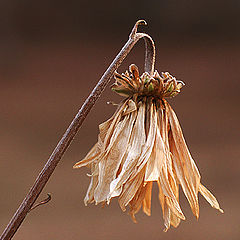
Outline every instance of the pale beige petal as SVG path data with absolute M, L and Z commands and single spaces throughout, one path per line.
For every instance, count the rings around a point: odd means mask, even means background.
M 144 184 L 144 181 L 143 181 L 140 187 L 134 197 L 129 203 L 130 209 L 129 213 L 132 219 L 135 223 L 137 222 L 135 216 L 135 215 L 140 209 L 143 203 L 144 198 L 146 193 L 147 188 L 146 187 Z
M 151 154 L 156 154 L 154 153 L 156 152 L 152 153 L 155 142 L 156 131 L 157 127 L 157 116 L 155 107 L 151 103 L 150 112 L 150 127 L 148 133 L 147 139 L 142 151 L 141 155 L 136 166 L 135 172 L 132 173 L 131 178 L 135 177 L 145 166 L 149 160 Z
M 163 192 L 161 185 L 162 184 L 158 181 L 159 195 L 158 194 L 159 199 L 162 209 L 164 224 L 165 228 L 164 231 L 166 232 L 170 227 L 171 220 L 170 217 L 170 209 L 168 205 L 166 203 L 166 197 Z
M 108 120 L 104 122 L 99 125 L 99 130 L 98 141 L 100 144 L 102 146 L 104 142 L 105 138 L 109 131 L 110 127 L 111 126 L 113 122 L 113 118 L 112 118 L 108 119 Z
M 91 164 L 92 162 L 96 160 L 96 158 L 100 155 L 100 151 L 98 147 L 98 143 L 96 143 L 89 152 L 84 159 L 76 163 L 73 167 L 74 168 L 80 168 L 87 165 Z
M 124 116 L 133 112 L 137 110 L 137 108 L 136 104 L 133 100 L 129 99 L 127 102 L 127 107 L 126 111 L 121 115 Z
M 127 101 L 125 101 L 121 104 L 120 104 L 111 118 L 104 122 L 99 125 L 99 130 L 98 141 L 101 141 L 103 145 L 103 143 L 107 140 L 104 138 L 108 138 L 107 139 L 112 136 L 111 135 L 111 134 L 114 129 L 115 124 L 119 121 L 119 118 L 123 113 L 126 110 L 127 106 Z
M 110 125 L 108 132 L 111 128 L 111 131 L 108 137 L 108 133 L 105 137 L 104 142 L 104 148 L 102 149 L 102 153 L 106 155 L 112 148 L 113 145 L 119 136 L 119 128 L 122 128 L 122 118 L 123 120 L 126 116 L 127 115 L 131 114 L 129 113 L 137 112 L 136 104 L 131 100 L 126 100 L 124 104 L 122 104 L 126 107 L 120 109 L 118 114 L 116 114 L 116 115 L 111 126 Z M 108 139 L 108 140 L 105 139 L 109 138 Z
M 127 149 L 128 144 L 131 133 L 136 117 L 136 112 L 126 115 L 122 121 L 117 124 L 115 130 L 113 134 L 114 136 L 110 140 L 114 142 L 110 145 L 112 146 L 110 150 L 106 152 L 99 163 L 99 182 L 95 192 L 95 199 L 97 203 L 102 201 L 106 201 L 109 194 L 110 188 L 110 183 L 116 178 L 117 172 L 119 168 L 124 155 Z
M 157 128 L 157 115 L 155 106 L 152 103 L 150 110 L 150 117 L 149 122 L 150 126 L 146 143 L 141 156 L 139 160 L 137 171 L 136 173 L 138 173 L 145 166 L 146 166 L 145 179 L 146 183 L 148 181 L 153 181 L 154 179 L 158 180 L 158 162 L 162 160 L 156 156 L 158 156 L 161 149 L 158 144 L 159 140 L 157 134 L 159 134 L 159 130 Z
M 167 202 L 167 204 L 170 208 L 173 213 L 180 218 L 184 220 L 185 218 L 184 214 L 183 214 L 177 199 L 173 192 L 173 191 L 169 182 L 168 175 L 166 167 L 166 165 L 164 165 L 160 174 L 159 182 L 164 195 L 167 197 L 168 197 Z
M 175 189 L 177 188 L 176 183 L 177 177 L 176 179 L 176 174 L 172 173 L 174 172 L 172 161 L 172 155 L 170 151 L 169 140 L 168 134 L 170 126 L 169 125 L 168 117 L 166 113 L 167 112 L 162 109 L 161 108 L 160 116 L 158 119 L 158 123 L 162 138 L 164 143 L 165 149 L 165 158 L 168 171 L 169 179 L 170 184 L 175 195 L 176 197 L 177 195 L 175 193 Z
M 111 124 L 106 124 L 106 122 L 100 125 L 99 126 L 99 132 L 100 130 L 99 139 L 103 141 L 102 145 L 102 149 L 101 147 L 102 152 L 105 151 L 109 150 L 111 148 L 111 144 L 109 144 L 114 142 L 112 139 L 112 141 L 110 140 L 116 136 L 116 133 L 113 137 L 114 130 L 116 132 L 115 127 L 116 129 L 116 126 L 119 122 L 123 114 L 126 110 L 128 106 L 127 105 L 127 101 L 125 101 L 118 109 L 115 113 L 113 118 Z
M 175 113 L 169 104 L 167 104 L 167 109 L 168 107 L 167 113 L 169 117 L 170 124 L 172 131 L 173 138 L 176 144 L 176 148 L 180 156 L 183 163 L 184 167 L 186 166 L 186 169 L 184 169 L 189 177 L 191 181 L 194 185 L 196 190 L 200 183 L 200 175 L 196 165 L 189 151 L 184 138 L 183 135 L 180 124 Z
M 92 174 L 90 184 L 87 191 L 86 195 L 84 199 L 84 204 L 87 205 L 89 203 L 93 203 L 94 201 L 94 192 L 96 187 L 98 183 L 98 173 L 99 169 L 98 168 L 98 164 L 91 164 L 92 166 L 91 165 L 91 170 Z
M 117 123 L 113 133 L 111 137 L 109 145 L 111 145 L 111 147 L 108 152 L 106 149 L 102 154 L 102 158 L 99 162 L 99 179 L 97 187 L 95 191 L 95 196 L 94 196 L 96 203 L 103 202 L 101 201 L 106 201 L 106 198 L 109 193 L 109 185 L 112 180 L 114 177 L 114 172 L 112 172 L 111 167 L 115 165 L 115 169 L 119 165 L 122 158 L 122 156 L 125 152 L 127 150 L 121 149 L 123 148 L 121 140 L 120 142 L 116 141 L 118 137 L 122 137 L 121 136 L 124 132 L 129 130 L 130 126 L 126 126 L 129 122 L 129 116 L 125 116 L 123 120 Z
M 122 191 L 119 197 L 119 204 L 122 210 L 125 211 L 126 209 L 126 207 L 129 203 L 134 197 L 141 186 L 143 186 L 144 174 L 144 168 L 135 178 L 131 180 L 126 182 L 123 186 Z M 140 199 L 138 198 L 134 200 L 139 202 Z M 144 195 L 143 195 L 140 206 L 141 206 Z M 135 201 L 135 205 L 139 205 L 136 203 Z
M 164 225 L 165 227 L 164 231 L 167 232 L 171 225 L 175 227 L 176 227 L 180 224 L 181 220 L 181 219 L 172 212 L 170 207 L 169 206 L 168 202 L 169 198 L 163 195 L 163 199 L 161 205 L 162 205 L 163 213 Z
M 169 183 L 170 194 L 173 194 L 174 198 L 169 196 L 166 197 L 166 202 L 169 207 L 171 211 L 170 210 L 171 225 L 176 226 L 180 223 L 180 219 L 185 220 L 185 217 L 182 212 L 180 208 L 179 201 L 179 193 L 178 189 L 179 189 L 178 185 L 176 182 L 176 174 L 174 174 L 174 170 L 172 164 L 172 157 L 170 151 L 168 135 L 168 127 L 169 129 L 168 122 L 168 117 L 166 113 L 162 108 L 158 120 L 158 125 L 160 126 L 161 132 L 161 136 L 162 136 L 165 147 L 165 165 L 165 169 L 162 171 L 166 171 L 165 176 L 167 176 L 167 183 Z
M 110 192 L 109 199 L 120 194 L 121 190 L 121 188 L 126 181 L 127 181 L 130 176 L 130 175 L 138 162 L 138 160 L 142 152 L 142 149 L 146 141 L 145 130 L 144 125 L 145 109 L 144 105 L 140 102 L 136 121 L 131 134 L 127 150 L 125 154 L 125 159 L 123 164 L 121 167 L 121 171 L 116 179 L 112 181 L 111 185 L 110 186 Z
M 76 163 L 73 167 L 74 168 L 78 168 L 89 165 L 95 161 L 100 160 L 104 151 L 106 147 L 104 147 L 106 144 L 110 139 L 115 127 L 118 122 L 120 118 L 122 113 L 126 110 L 127 106 L 127 102 L 124 102 L 117 110 L 111 118 L 103 123 L 99 125 L 99 130 L 98 141 L 89 152 L 84 159 Z
M 160 131 L 164 144 L 168 145 L 168 117 L 165 110 L 162 108 L 164 108 L 162 105 L 158 112 L 159 113 L 158 118 L 158 124 Z
M 171 139 L 169 141 L 171 145 L 170 147 L 173 157 L 173 162 L 177 177 L 189 202 L 194 215 L 198 218 L 199 214 L 198 195 L 197 197 L 200 181 L 200 175 L 198 170 L 191 156 L 184 139 L 181 129 L 180 125 L 174 112 L 168 103 L 166 103 L 167 112 L 169 119 L 171 128 L 170 135 Z
M 172 138 L 172 133 L 170 133 L 170 148 L 172 153 L 173 163 L 177 178 L 179 183 L 180 183 L 184 193 L 186 197 L 187 198 L 191 208 L 194 215 L 198 218 L 199 214 L 198 196 L 197 195 L 198 191 L 199 190 L 194 188 L 193 184 L 189 183 L 188 173 L 185 172 L 183 168 L 183 164 L 180 160 L 180 158 L 176 149 L 176 147 L 173 139 Z M 187 175 L 184 174 L 186 173 Z
M 172 161 L 169 144 L 168 139 L 168 127 L 169 129 L 168 122 L 168 118 L 166 113 L 162 108 L 160 112 L 159 110 L 158 121 L 158 127 L 160 131 L 160 139 L 162 143 L 163 147 L 162 146 L 164 155 L 162 158 L 164 159 L 163 163 L 166 163 L 167 171 L 168 169 L 168 174 L 170 174 L 172 180 L 175 182 L 175 179 L 173 175 L 172 168 Z
M 171 212 L 170 217 L 170 222 L 172 226 L 176 228 L 177 227 L 178 227 L 181 221 L 181 219 L 179 218 Z
M 126 115 L 131 113 L 132 112 L 136 111 L 136 107 L 135 103 L 131 100 L 127 101 L 126 101 L 121 105 L 110 119 L 99 125 L 99 132 L 98 141 L 94 146 L 89 152 L 84 159 L 76 163 L 73 167 L 74 168 L 78 168 L 89 165 L 90 164 L 95 161 L 100 160 L 103 156 L 112 146 L 113 145 L 109 144 L 107 150 L 106 148 L 106 144 L 110 142 L 113 143 L 117 135 L 116 132 L 117 125 L 122 115 Z
M 146 188 L 145 197 L 144 197 L 142 205 L 143 211 L 146 215 L 150 216 L 151 214 L 151 204 L 152 188 L 152 182 L 147 182 L 145 186 L 143 187 Z
M 165 227 L 164 232 L 167 232 L 170 227 L 171 221 L 171 211 L 169 207 L 166 203 L 166 201 L 165 201 L 163 214 L 164 224 Z M 165 198 L 167 198 L 166 196 Z
M 169 206 L 171 210 L 170 216 L 171 220 L 171 225 L 174 225 L 172 226 L 177 227 L 179 225 L 180 221 L 181 220 L 185 220 L 185 215 L 184 217 L 183 212 L 180 216 L 179 214 L 175 209 L 175 205 L 171 198 L 168 198 L 168 196 L 166 201 Z M 175 179 L 176 177 L 174 169 L 173 168 L 173 172 L 171 169 L 171 175 L 168 167 L 168 180 L 171 187 L 173 193 L 178 203 L 180 204 L 179 201 L 179 185 L 177 184 Z
M 201 184 L 199 186 L 199 191 L 202 195 L 209 203 L 212 207 L 218 210 L 222 213 L 223 213 L 223 210 L 221 209 L 217 200 L 213 195 L 206 187 Z
M 159 199 L 162 209 L 162 211 L 164 211 L 165 197 L 163 193 L 163 192 L 159 179 L 157 182 L 159 190 L 159 194 L 158 195 Z
M 159 175 L 164 162 L 166 161 L 165 159 L 166 157 L 164 144 L 160 134 L 160 131 L 158 127 L 156 127 L 156 134 L 154 146 L 150 157 L 147 162 L 146 168 L 145 181 L 156 181 L 159 179 Z M 144 163 L 146 161 L 145 159 Z

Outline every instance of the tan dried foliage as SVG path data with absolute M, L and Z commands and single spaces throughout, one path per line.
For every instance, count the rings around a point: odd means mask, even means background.
M 135 65 L 131 65 L 128 71 L 123 74 L 115 73 L 115 83 L 112 89 L 120 95 L 127 97 L 120 105 L 112 117 L 108 120 L 99 126 L 99 132 L 98 141 L 83 160 L 75 164 L 73 168 L 79 168 L 85 166 L 89 167 L 91 171 L 91 181 L 86 196 L 84 200 L 85 204 L 92 203 L 109 203 L 113 197 L 118 197 L 119 205 L 124 212 L 129 205 L 129 212 L 134 222 L 136 222 L 135 215 L 141 208 L 148 216 L 151 215 L 151 201 L 152 183 L 157 182 L 159 190 L 159 199 L 162 209 L 165 228 L 165 232 L 169 229 L 170 225 L 177 227 L 181 221 L 186 219 L 181 209 L 179 201 L 179 185 L 180 185 L 189 203 L 194 215 L 198 218 L 199 214 L 198 193 L 199 191 L 210 204 L 210 205 L 222 212 L 216 198 L 200 182 L 200 174 L 185 142 L 179 122 L 175 113 L 165 98 L 176 96 L 184 84 L 182 81 L 178 81 L 168 73 L 162 73 L 161 77 L 156 70 L 153 76 L 145 72 L 140 77 L 138 69 Z

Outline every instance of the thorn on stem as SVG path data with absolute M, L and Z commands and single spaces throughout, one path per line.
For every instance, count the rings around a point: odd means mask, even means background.
M 119 104 L 112 101 L 108 101 L 107 103 L 108 105 L 119 106 Z
M 29 212 L 40 206 L 48 203 L 51 199 L 52 198 L 50 193 L 46 194 L 48 195 L 48 197 L 40 202 L 38 203 L 29 210 Z

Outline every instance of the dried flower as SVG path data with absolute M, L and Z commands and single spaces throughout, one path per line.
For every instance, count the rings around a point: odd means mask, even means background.
M 129 205 L 131 218 L 136 222 L 135 215 L 141 208 L 146 215 L 151 215 L 151 199 L 152 183 L 157 182 L 159 189 L 159 199 L 162 207 L 165 229 L 166 232 L 171 225 L 175 227 L 179 226 L 180 221 L 185 219 L 179 203 L 179 185 L 181 185 L 184 193 L 187 198 L 193 213 L 198 218 L 199 214 L 198 193 L 199 191 L 212 206 L 222 212 L 216 199 L 200 182 L 200 174 L 192 158 L 185 142 L 181 128 L 175 113 L 165 98 L 176 96 L 184 85 L 183 81 L 179 81 L 167 72 L 159 74 L 156 70 L 152 77 L 147 71 L 140 76 L 137 67 L 132 64 L 124 74 L 115 73 L 114 77 L 116 81 L 112 88 L 116 92 L 122 96 L 127 97 L 120 105 L 114 115 L 108 120 L 99 126 L 99 132 L 98 141 L 83 160 L 75 164 L 73 168 L 79 168 L 83 166 L 88 166 L 91 170 L 91 182 L 84 200 L 85 204 L 95 202 L 96 204 L 105 202 L 109 203 L 112 198 L 118 196 L 119 205 L 124 212 Z

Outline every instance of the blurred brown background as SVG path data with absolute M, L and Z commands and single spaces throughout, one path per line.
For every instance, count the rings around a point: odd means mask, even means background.
M 236 0 L 220 1 L 180 1 L 174 0 L 122 1 L 57 1 L 1 0 L 0 5 L 0 134 L 0 232 L 3 230 L 26 194 L 53 149 L 80 106 L 127 39 L 128 35 L 136 20 L 145 19 L 149 25 L 139 29 L 150 34 L 155 41 L 157 49 L 156 68 L 160 71 L 168 71 L 186 83 L 182 93 L 170 102 L 177 113 L 184 131 L 187 142 L 202 175 L 202 181 L 217 197 L 225 213 L 222 215 L 213 209 L 200 196 L 200 218 L 197 222 L 191 213 L 185 197 L 181 194 L 181 203 L 187 218 L 177 229 L 170 229 L 168 233 L 164 233 L 161 209 L 157 197 L 157 189 L 154 188 L 151 217 L 144 216 L 141 212 L 137 216 L 138 224 L 132 223 L 127 213 L 122 213 L 116 200 L 104 209 L 99 206 L 84 206 L 83 201 L 89 182 L 88 169 L 73 170 L 72 165 L 83 157 L 96 140 L 98 132 L 98 124 L 110 117 L 116 108 L 106 104 L 107 100 L 117 102 L 121 99 L 107 88 L 81 128 L 77 137 L 65 155 L 40 197 L 42 200 L 49 191 L 53 198 L 50 203 L 35 210 L 29 214 L 14 239 L 22 240 L 31 239 L 37 240 L 48 239 L 82 239 L 86 240 L 135 239 L 142 240 L 149 239 L 182 239 L 186 240 L 199 239 L 236 240 L 240 238 L 239 175 L 239 123 L 240 119 L 239 108 L 240 40 L 239 26 L 240 1 Z M 144 44 L 138 43 L 119 70 L 124 71 L 133 61 L 143 70 Z

